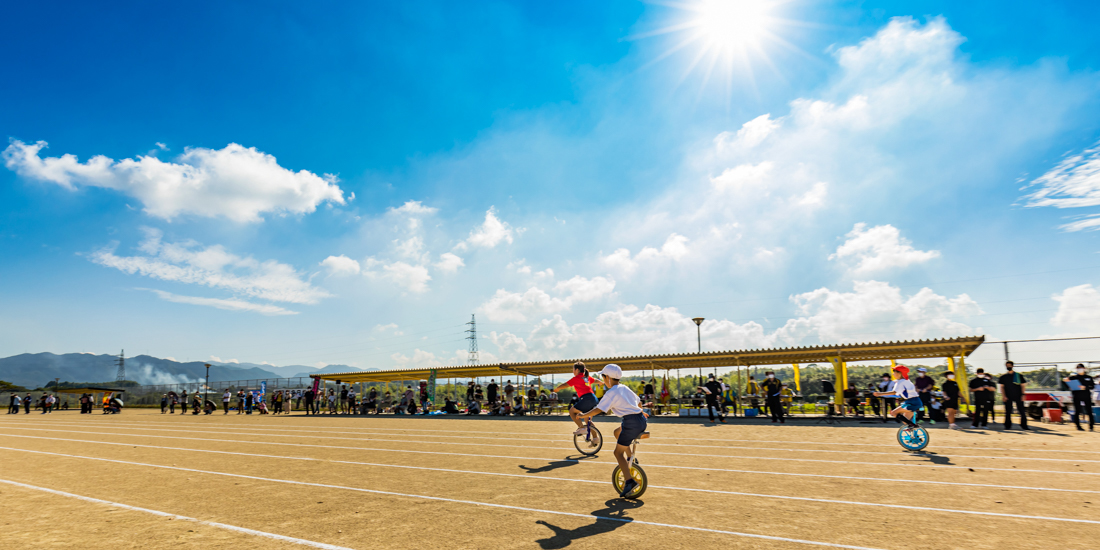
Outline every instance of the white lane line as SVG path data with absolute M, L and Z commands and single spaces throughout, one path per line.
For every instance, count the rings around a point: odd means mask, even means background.
M 350 548 L 307 540 L 215 522 L 124 504 L 32 485 L 0 478 L 0 482 L 19 487 L 77 499 L 88 502 L 134 511 L 148 513 L 154 515 L 193 522 L 204 525 L 246 534 L 328 550 L 352 550 Z
M 473 443 L 438 441 L 411 441 L 404 439 L 384 439 L 365 434 L 361 437 L 337 437 L 325 435 L 308 435 L 274 434 L 238 431 L 213 430 L 205 429 L 199 430 L 156 428 L 140 428 L 129 426 L 116 429 L 162 432 L 219 433 L 230 435 L 293 438 L 319 440 L 317 439 L 404 443 L 482 447 L 499 447 L 514 448 L 518 445 L 483 443 Z M 1075 463 L 1100 463 L 1098 460 L 1086 460 L 1001 456 L 965 455 L 953 455 L 949 458 L 965 458 L 989 460 L 1022 460 Z M 868 454 L 894 456 L 900 456 L 900 451 L 890 453 L 882 452 L 817 450 L 797 449 L 739 447 L 724 447 L 755 451 L 809 452 L 856 454 Z M 648 451 L 647 454 L 704 458 L 756 458 L 776 460 L 800 460 L 769 457 L 748 457 L 729 455 Z M 523 445 L 527 448 L 554 450 L 569 450 L 571 447 L 559 446 L 541 446 Z M 63 425 L 60 423 L 50 422 L 37 425 Z M 13 426 L 12 428 L 31 430 L 35 428 Z M 63 424 L 73 426 L 72 422 Z M 548 441 L 550 437 L 539 441 Z
M 443 469 L 311 458 L 236 452 L 172 447 L 127 443 L 9 434 L 0 434 L 13 437 L 120 446 L 127 447 L 138 447 L 211 453 L 311 461 L 323 461 L 349 464 L 459 472 L 463 473 L 598 483 L 603 483 L 586 480 L 536 476 L 529 474 L 511 474 Z M 792 473 L 659 465 L 646 463 L 646 467 L 694 470 L 712 472 L 743 473 L 755 475 L 773 475 L 883 482 L 896 483 L 896 478 L 889 479 L 818 474 Z M 906 480 L 906 483 L 972 487 L 1098 494 L 1100 491 L 986 484 L 921 480 Z M 505 457 L 493 455 L 480 455 L 449 453 L 448 455 L 459 456 L 532 460 L 554 460 L 545 458 L 527 457 Z M 166 436 L 151 436 L 162 438 L 227 443 L 233 444 L 237 442 L 217 439 L 174 437 Z M 320 445 L 271 443 L 275 445 L 364 450 L 371 451 L 376 449 L 366 449 L 343 447 L 331 447 Z M 584 464 L 613 465 L 616 463 L 603 461 L 566 459 L 558 461 Z M 99 432 L 66 432 L 106 435 L 118 435 Z M 413 453 L 438 454 L 421 451 L 408 451 Z M 665 487 L 671 489 L 688 489 L 673 487 Z
M 961 469 L 967 469 L 973 471 L 996 471 L 1042 473 L 1062 475 L 1079 475 L 1100 476 L 1100 473 L 1088 472 L 1058 471 L 1012 468 L 971 467 L 965 466 L 928 463 L 918 464 L 898 463 L 885 463 L 854 461 L 751 456 L 735 456 L 723 455 L 717 457 L 734 459 L 780 461 L 785 462 L 801 462 L 871 466 Z M 438 455 L 437 451 L 423 451 L 400 449 L 386 449 L 375 447 L 354 447 L 331 445 L 318 445 L 272 442 L 266 441 L 230 441 L 218 439 L 190 438 L 144 434 L 97 432 L 75 432 L 71 430 L 64 430 L 41 428 L 35 428 L 34 431 L 47 431 L 67 433 L 90 433 L 123 437 L 145 437 L 175 439 L 188 439 L 205 441 L 274 445 L 315 447 L 331 449 L 343 449 L 361 451 L 396 452 Z M 696 467 L 647 464 L 647 466 L 682 469 L 713 471 L 736 471 L 709 467 Z M 447 452 L 457 456 L 469 456 L 550 460 L 556 459 Z M 432 444 L 429 442 L 417 442 L 399 441 L 403 444 Z M 919 455 L 901 455 L 905 456 L 921 456 Z M 523 450 L 529 447 L 518 447 Z M 493 446 L 508 447 L 502 445 Z
M 656 433 L 661 440 L 714 441 L 736 443 L 771 443 L 808 445 L 857 446 L 895 448 L 894 444 L 807 441 L 775 440 L 743 440 L 723 438 L 713 438 L 681 437 Z M 1027 449 L 992 447 L 956 446 L 937 445 L 937 449 L 986 450 L 993 451 L 1038 452 L 1100 454 L 1100 451 L 1053 449 Z M 438 432 L 487 434 L 505 436 L 522 435 L 537 435 L 557 437 L 558 433 L 476 431 L 470 430 L 439 430 L 404 428 L 393 428 L 388 431 Z M 284 431 L 292 430 L 314 433 L 318 430 L 360 430 L 369 432 L 378 431 L 374 428 L 342 427 L 338 428 L 329 426 L 305 427 L 296 424 L 285 428 L 250 427 L 249 429 Z M 163 422 L 135 422 L 115 421 L 112 417 L 111 424 L 179 426 L 175 423 Z M 374 417 L 379 420 L 396 420 L 391 414 L 381 417 Z M 504 419 L 493 419 L 492 422 L 510 422 Z M 361 433 L 357 431 L 351 432 L 338 431 L 330 433 Z M 689 446 L 677 444 L 666 444 L 670 446 Z M 352 418 L 366 419 L 361 416 L 353 416 Z M 300 415 L 293 418 L 310 418 Z M 343 418 L 342 414 L 332 418 Z M 665 426 L 674 427 L 673 423 Z M 457 436 L 439 436 L 443 437 L 459 437 Z M 647 443 L 648 446 L 656 443 Z M 659 422 L 656 426 L 662 426 Z M 807 426 L 795 426 L 801 428 Z M 746 426 L 734 425 L 738 427 Z
M 557 511 L 433 496 L 411 494 L 334 485 L 261 477 L 171 466 L 167 466 L 75 455 L 1 447 L 4 450 L 41 454 L 156 468 L 279 483 L 342 490 L 414 499 L 419 499 L 536 513 L 575 517 L 670 528 L 759 539 L 856 550 L 880 550 L 872 548 L 764 535 L 638 520 L 627 518 Z
M 928 512 L 938 512 L 1033 520 L 1093 524 L 1100 525 L 1100 521 L 1091 520 L 1027 515 L 927 507 L 816 498 L 760 494 L 754 493 L 659 486 L 654 485 L 653 488 L 657 488 L 730 495 L 831 504 L 840 504 L 910 510 Z M 0 449 L 13 450 L 44 454 L 145 466 L 159 468 L 190 471 L 220 475 L 294 483 L 302 482 L 255 477 L 244 475 L 159 465 L 76 455 L 0 447 Z M 383 491 L 368 490 L 351 487 L 330 486 L 350 490 L 396 494 Z M 550 478 L 556 481 L 577 481 L 585 483 L 601 483 L 584 480 L 560 479 Z M 455 470 L 440 470 L 455 473 L 486 473 Z M 426 470 L 436 470 L 432 468 L 420 467 L 408 467 L 409 469 Z M 508 477 L 525 477 L 518 474 L 499 474 Z M 349 464 L 357 464 L 353 462 L 345 462 Z M 277 458 L 268 455 L 264 457 Z
M 214 429 L 201 430 L 203 433 L 220 432 L 229 434 L 238 433 L 231 430 L 257 430 L 269 432 L 282 432 L 269 435 L 288 437 L 322 437 L 336 439 L 362 439 L 360 438 L 336 438 L 326 434 L 336 434 L 403 437 L 411 435 L 363 428 L 358 431 L 337 431 L 327 430 L 324 435 L 316 434 L 306 435 L 286 434 L 287 431 L 301 432 L 306 430 L 282 430 L 273 428 L 253 427 L 244 428 L 226 427 L 218 427 Z M 896 452 L 806 449 L 732 446 L 728 445 L 703 445 L 647 442 L 646 447 L 658 447 L 724 449 L 824 453 L 865 454 L 896 455 Z M 1034 458 L 1003 456 L 994 457 L 981 455 L 954 455 L 958 457 L 993 459 L 1003 458 L 1010 459 L 1063 461 L 1068 462 L 1089 462 L 1100 463 L 1100 460 L 1087 460 Z M 469 436 L 433 434 L 429 437 L 437 438 L 482 440 L 500 438 L 488 436 Z M 509 436 L 508 441 L 535 441 L 544 442 L 561 434 L 543 434 L 544 438 L 518 438 Z M 126 427 L 156 432 L 158 428 L 140 428 L 134 427 L 152 424 L 172 426 L 168 423 L 126 423 Z M 937 445 L 937 448 L 954 448 L 970 450 L 998 450 L 972 447 L 946 447 Z M 747 441 L 751 443 L 792 443 L 788 441 Z M 159 431 L 179 431 L 181 430 L 163 428 Z M 1019 449 L 1014 451 L 1025 452 L 1030 451 Z M 50 422 L 52 426 L 60 423 Z M 696 456 L 710 456 L 708 455 L 692 455 Z M 404 431 L 398 428 L 397 432 Z

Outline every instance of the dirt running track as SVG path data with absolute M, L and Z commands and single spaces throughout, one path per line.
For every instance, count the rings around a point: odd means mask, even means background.
M 658 419 L 650 423 L 651 438 L 638 448 L 651 487 L 639 502 L 618 499 L 609 483 L 613 462 L 609 444 L 598 458 L 581 460 L 571 444 L 568 419 L 483 419 L 430 417 L 170 416 L 154 411 L 132 410 L 111 416 L 65 413 L 0 416 L 0 523 L 6 548 L 67 547 L 77 544 L 127 548 L 223 548 L 256 545 L 265 548 L 661 548 L 867 548 L 890 549 L 964 548 L 1100 549 L 1100 434 L 1078 432 L 1071 426 L 1035 425 L 1033 433 L 933 429 L 928 453 L 904 453 L 894 440 L 895 428 L 873 425 L 827 426 L 801 421 L 783 426 L 755 423 L 708 426 Z M 608 435 L 616 424 L 602 418 L 598 425 Z

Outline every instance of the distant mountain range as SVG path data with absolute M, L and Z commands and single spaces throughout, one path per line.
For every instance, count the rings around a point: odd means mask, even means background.
M 108 383 L 115 380 L 117 368 L 117 356 L 82 353 L 55 354 L 50 353 L 16 355 L 0 359 L 0 379 L 18 385 L 30 388 L 41 387 L 57 378 L 64 382 Z M 181 362 L 144 355 L 126 358 L 126 378 L 141 384 L 161 384 L 194 383 L 202 381 L 206 377 L 205 361 Z M 316 373 L 347 372 L 378 369 L 361 369 L 345 365 L 327 365 L 322 368 L 301 365 L 279 366 L 248 363 L 228 363 L 211 361 L 210 378 L 211 382 L 269 378 L 305 377 Z

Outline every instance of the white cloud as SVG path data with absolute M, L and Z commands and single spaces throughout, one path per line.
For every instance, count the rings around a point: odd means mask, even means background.
M 419 236 L 413 236 L 403 240 L 399 239 L 393 241 L 394 247 L 398 255 L 407 258 L 411 259 L 420 263 L 424 263 L 428 260 L 425 256 L 423 239 Z
M 1074 208 L 1100 205 L 1100 143 L 1080 153 L 1066 156 L 1059 164 L 1031 182 L 1030 186 L 1040 186 L 1037 190 L 1024 197 L 1028 207 L 1041 207 Z M 1068 231 L 1078 231 L 1084 229 L 1096 229 L 1100 223 L 1094 219 L 1070 223 L 1062 227 Z
M 210 360 L 221 363 L 234 364 L 238 364 L 241 362 L 236 359 L 228 359 L 224 360 L 217 356 L 211 355 Z
M 382 332 L 391 332 L 395 336 L 400 336 L 404 335 L 403 331 L 398 330 L 399 326 L 395 323 L 390 323 L 385 325 L 376 325 L 374 328 L 375 331 Z
M 403 215 L 420 216 L 432 215 L 438 212 L 438 208 L 425 206 L 422 202 L 418 201 L 409 200 L 400 207 L 394 208 L 392 207 L 388 209 L 390 212 Z
M 606 256 L 601 257 L 600 261 L 610 269 L 625 276 L 629 276 L 637 270 L 641 264 L 649 262 L 673 262 L 681 260 L 689 254 L 688 238 L 673 232 L 667 238 L 661 248 L 645 247 L 632 258 L 628 249 L 621 248 Z
M 196 242 L 168 243 L 162 242 L 162 233 L 158 230 L 145 228 L 146 237 L 138 247 L 146 255 L 136 256 L 119 256 L 115 254 L 115 246 L 101 249 L 88 256 L 95 263 L 131 274 L 137 274 L 166 281 L 199 285 L 227 290 L 237 294 L 271 301 L 304 304 L 313 304 L 332 295 L 324 290 L 313 286 L 300 275 L 292 266 L 271 260 L 261 262 L 252 258 L 234 255 L 218 245 L 201 248 Z M 242 305 L 230 306 L 227 302 L 222 309 L 233 307 L 244 309 Z
M 586 302 L 593 301 L 609 295 L 613 292 L 615 286 L 615 282 L 612 278 L 598 277 L 594 277 L 590 279 L 579 276 L 575 276 L 567 281 L 562 281 L 557 283 L 554 288 L 556 292 L 568 295 L 569 303 Z
M 557 283 L 552 290 L 560 296 L 552 296 L 547 292 L 537 287 L 532 287 L 522 293 L 510 292 L 499 288 L 492 297 L 478 308 L 491 321 L 526 321 L 529 317 L 544 314 L 550 314 L 569 310 L 574 304 L 594 301 L 611 295 L 616 284 L 613 279 L 602 277 L 595 277 L 591 279 L 576 276 L 569 280 Z
M 284 315 L 294 315 L 299 313 L 269 304 L 259 304 L 237 299 L 222 299 L 185 296 L 154 289 L 147 289 L 155 293 L 163 300 L 176 303 L 206 306 L 229 311 L 243 311 L 259 313 L 267 316 Z
M 719 152 L 725 152 L 731 149 L 750 149 L 760 144 L 779 127 L 780 123 L 770 118 L 770 114 L 763 114 L 743 124 L 741 129 L 734 134 L 730 132 L 722 132 L 713 140 Z
M 904 296 L 898 288 L 876 281 L 856 282 L 853 292 L 841 292 L 824 288 L 790 297 L 797 314 L 771 333 L 755 321 L 739 323 L 724 319 L 708 319 L 700 327 L 704 351 L 775 347 L 827 343 L 962 336 L 971 334 L 974 329 L 956 319 L 981 314 L 981 308 L 965 294 L 949 298 L 924 289 L 910 296 Z M 673 308 L 649 304 L 642 308 L 630 305 L 600 314 L 592 322 L 569 325 L 558 313 L 537 323 L 525 337 L 509 332 L 490 332 L 489 339 L 496 345 L 503 360 L 539 360 L 555 358 L 691 352 L 696 350 L 696 327 L 690 317 Z
M 818 182 L 813 185 L 813 187 L 798 199 L 797 204 L 801 206 L 818 206 L 824 203 L 828 189 L 827 183 L 823 182 Z
M 41 158 L 38 153 L 48 145 L 43 140 L 31 145 L 14 139 L 1 155 L 6 166 L 24 177 L 55 183 L 68 189 L 84 186 L 113 189 L 134 197 L 141 201 L 147 214 L 168 220 L 187 214 L 203 217 L 223 217 L 240 222 L 258 222 L 264 213 L 304 214 L 312 212 L 324 201 L 343 205 L 346 201 L 334 175 L 319 176 L 306 170 L 294 172 L 279 165 L 274 156 L 232 143 L 222 149 L 188 148 L 172 162 L 164 162 L 151 155 L 117 161 L 100 154 L 81 164 L 75 155 Z
M 1091 284 L 1084 284 L 1065 289 L 1062 293 L 1054 295 L 1053 299 L 1059 303 L 1059 308 L 1051 320 L 1053 326 L 1072 331 L 1075 334 L 1095 334 L 1100 328 L 1100 291 Z
M 452 273 L 457 272 L 458 269 L 465 266 L 463 259 L 455 254 L 448 252 L 440 254 L 440 261 L 434 264 L 436 268 L 445 273 Z
M 323 260 L 320 265 L 328 270 L 332 276 L 345 276 L 356 275 L 360 273 L 360 266 L 359 262 L 344 255 L 338 256 L 330 256 Z
M 498 289 L 492 297 L 478 308 L 480 312 L 484 313 L 490 321 L 526 321 L 528 316 L 569 310 L 570 304 L 568 300 L 551 296 L 543 290 L 533 286 L 521 294 Z
M 420 294 L 429 291 L 427 283 L 432 279 L 426 267 L 419 265 L 413 265 L 400 261 L 388 263 L 368 257 L 364 273 L 368 278 L 384 280 L 403 288 L 409 292 Z M 381 271 L 374 270 L 377 266 Z
M 868 229 L 865 223 L 856 223 L 851 232 L 847 234 L 848 239 L 838 247 L 836 252 L 829 259 L 849 259 L 858 260 L 857 264 L 852 270 L 856 273 L 868 273 L 893 268 L 897 268 L 925 262 L 940 256 L 938 251 L 922 251 L 914 249 L 909 241 L 901 237 L 899 230 L 891 225 L 876 226 Z
M 494 206 L 487 211 L 483 224 L 471 232 L 469 237 L 464 243 L 460 243 L 460 249 L 464 249 L 466 244 L 477 247 L 492 248 L 503 242 L 510 244 L 514 241 L 513 233 L 513 229 L 508 223 L 501 220 L 496 216 Z
M 972 335 L 972 327 L 953 319 L 983 313 L 977 303 L 966 294 L 950 298 L 936 294 L 927 287 L 910 296 L 904 296 L 899 289 L 884 282 L 872 281 L 855 281 L 853 292 L 841 292 L 823 288 L 791 297 L 801 316 L 787 321 L 774 335 L 774 343 L 793 345 L 815 340 L 821 343 L 871 341 L 881 339 L 913 339 Z
M 744 164 L 731 168 L 727 169 L 720 175 L 711 179 L 712 184 L 720 191 L 739 190 L 746 186 L 757 186 L 762 184 L 766 179 L 774 164 L 768 160 L 755 165 L 751 164 Z

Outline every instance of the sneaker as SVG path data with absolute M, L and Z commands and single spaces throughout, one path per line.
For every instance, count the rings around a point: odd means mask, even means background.
M 586 435 L 587 429 L 584 427 L 580 427 L 582 428 L 579 428 L 573 432 L 573 435 L 581 436 Z
M 624 484 L 623 489 L 620 493 L 621 498 L 627 498 L 626 496 L 634 491 L 638 485 L 637 481 L 633 479 L 628 479 Z
M 1026 426 L 1021 426 L 1021 429 L 1024 430 L 1030 431 L 1030 428 Z
M 929 421 L 931 425 L 935 425 L 936 423 L 937 422 L 933 420 L 929 420 Z
M 956 430 L 960 429 L 958 425 L 953 423 L 951 424 L 949 424 L 949 429 Z

